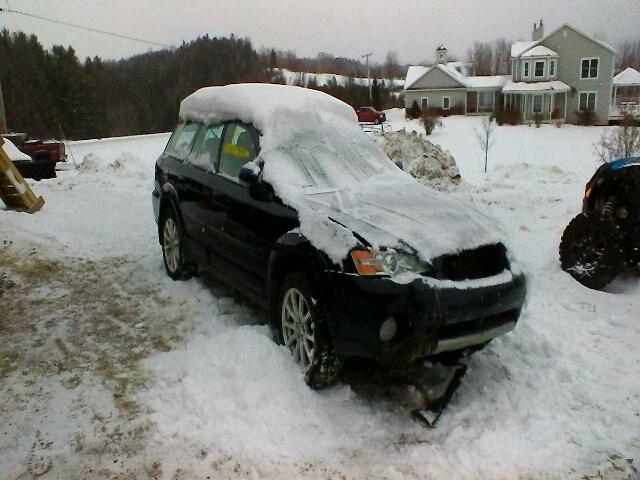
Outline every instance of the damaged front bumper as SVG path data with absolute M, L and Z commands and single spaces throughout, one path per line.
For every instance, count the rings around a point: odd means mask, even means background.
M 524 275 L 506 271 L 494 277 L 463 282 L 438 281 L 425 277 L 420 277 L 407 284 L 399 284 L 387 278 L 367 278 L 356 275 L 333 272 L 326 297 L 329 312 L 329 324 L 335 349 L 340 355 L 372 358 L 389 367 L 408 365 L 416 360 L 444 352 L 482 346 L 491 340 L 513 329 L 516 324 L 526 298 L 526 281 Z M 396 326 L 396 332 L 390 340 L 381 340 L 381 326 L 387 319 L 393 319 Z

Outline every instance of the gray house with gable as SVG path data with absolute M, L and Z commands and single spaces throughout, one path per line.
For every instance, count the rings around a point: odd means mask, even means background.
M 515 42 L 511 49 L 511 76 L 468 76 L 452 62 L 446 62 L 441 47 L 436 53 L 437 64 L 432 67 L 410 67 L 405 82 L 405 107 L 410 108 L 415 100 L 421 108 L 436 107 L 445 110 L 456 104 L 460 105 L 461 111 L 455 113 L 475 114 L 492 112 L 499 106 L 517 108 L 522 112 L 525 121 L 532 121 L 536 116 L 548 121 L 577 123 L 579 111 L 590 110 L 595 113 L 598 123 L 608 123 L 611 112 L 611 106 L 615 51 L 612 47 L 566 23 L 545 36 L 543 22 L 534 25 L 531 42 Z

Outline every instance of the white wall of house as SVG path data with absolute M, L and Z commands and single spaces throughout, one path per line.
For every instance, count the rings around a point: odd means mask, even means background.
M 464 112 L 465 92 L 465 88 L 457 88 L 455 89 L 427 90 L 409 90 L 405 91 L 405 108 L 410 109 L 415 100 L 420 108 L 426 100 L 429 108 L 442 108 L 445 103 L 444 98 L 448 96 L 450 108 L 452 108 L 458 105 L 462 107 Z

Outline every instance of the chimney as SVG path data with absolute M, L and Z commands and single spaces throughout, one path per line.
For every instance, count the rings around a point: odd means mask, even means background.
M 535 22 L 533 26 L 532 37 L 532 41 L 536 41 L 541 39 L 544 34 L 544 30 L 543 21 L 541 18 L 539 26 Z

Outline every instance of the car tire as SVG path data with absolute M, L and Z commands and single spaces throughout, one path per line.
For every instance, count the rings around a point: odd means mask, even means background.
M 327 323 L 324 305 L 313 292 L 311 285 L 302 273 L 293 273 L 285 276 L 279 294 L 276 315 L 274 315 L 274 332 L 277 342 L 286 346 L 290 351 L 294 360 L 304 371 L 306 384 L 315 389 L 324 388 L 334 383 L 338 375 L 343 360 L 334 352 Z
M 164 264 L 167 274 L 174 280 L 185 280 L 191 278 L 195 272 L 195 266 L 187 262 L 184 256 L 183 239 L 183 235 L 182 228 L 174 208 L 171 207 L 166 209 L 162 217 L 160 229 L 160 241 L 162 248 Z
M 610 283 L 622 270 L 623 260 L 620 250 L 620 235 L 616 226 L 609 218 L 597 214 L 591 215 L 580 214 L 571 220 L 563 233 L 559 249 L 560 260 L 562 269 L 567 272 L 575 279 L 588 288 L 600 290 Z

